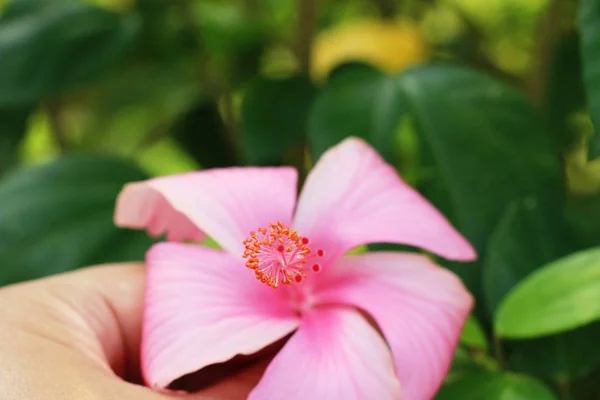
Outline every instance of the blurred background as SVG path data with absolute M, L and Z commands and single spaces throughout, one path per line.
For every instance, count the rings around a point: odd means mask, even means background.
M 550 278 L 550 298 L 564 300 L 563 308 L 581 319 L 555 322 L 553 330 L 535 330 L 556 313 L 534 308 L 546 284 L 530 283 L 529 312 L 497 322 L 497 310 L 506 296 L 533 273 L 574 253 L 594 251 L 600 240 L 600 160 L 600 140 L 593 135 L 595 122 L 600 122 L 600 5 L 590 0 L 0 0 L 0 286 L 104 262 L 141 259 L 153 240 L 144 233 L 118 229 L 111 222 L 115 198 L 125 182 L 193 170 L 240 165 L 294 165 L 304 177 L 321 153 L 349 135 L 364 137 L 414 186 L 441 209 L 476 247 L 481 259 L 469 265 L 443 264 L 457 273 L 477 298 L 477 309 L 468 323 L 454 365 L 439 399 L 564 399 L 599 399 L 600 319 L 600 291 L 584 285 L 600 281 L 600 256 L 595 255 L 584 264 L 596 266 L 597 275 L 583 275 L 572 269 Z M 519 334 L 510 326 L 531 321 L 532 330 Z M 559 285 L 570 275 L 581 276 L 581 281 L 568 287 Z M 381 243 L 365 250 L 391 247 Z

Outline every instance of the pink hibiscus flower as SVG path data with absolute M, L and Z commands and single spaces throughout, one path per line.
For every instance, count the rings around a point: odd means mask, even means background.
M 311 399 L 345 400 L 396 399 L 428 400 L 434 396 L 447 373 L 461 330 L 474 301 L 457 277 L 421 254 L 398 252 L 371 252 L 358 255 L 346 255 L 351 249 L 363 244 L 384 242 L 414 245 L 451 260 L 473 260 L 476 256 L 471 246 L 431 204 L 399 178 L 395 170 L 361 139 L 349 138 L 324 154 L 310 173 L 296 204 L 297 172 L 291 167 L 217 169 L 159 178 L 127 185 L 118 199 L 115 220 L 119 226 L 145 228 L 152 234 L 166 233 L 169 242 L 156 244 L 147 254 L 147 281 L 142 350 L 142 368 L 147 384 L 160 390 L 168 387 L 174 380 L 210 365 L 226 361 L 235 356 L 252 354 L 287 336 L 292 335 L 267 368 L 263 376 L 248 398 L 255 400 L 272 399 L 298 400 Z M 209 235 L 223 250 L 176 242 L 201 240 Z M 379 331 L 363 315 L 371 317 Z

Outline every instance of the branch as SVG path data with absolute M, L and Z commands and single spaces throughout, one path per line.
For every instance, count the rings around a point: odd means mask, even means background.
M 49 122 L 55 141 L 59 149 L 63 152 L 68 148 L 67 137 L 65 130 L 64 124 L 62 118 L 62 114 L 60 104 L 55 101 L 50 101 L 46 103 L 46 110 L 48 114 Z
M 316 0 L 297 0 L 298 8 L 298 26 L 296 44 L 296 52 L 302 72 L 308 75 L 310 73 L 311 61 L 311 52 L 312 44 L 317 26 L 317 7 Z
M 533 66 L 530 74 L 526 82 L 526 92 L 534 104 L 541 106 L 544 102 L 552 60 L 561 35 L 560 26 L 561 19 L 565 13 L 565 4 L 563 0 L 551 0 L 548 6 L 540 17 L 538 25 L 537 41 L 537 45 L 534 51 L 534 55 Z
M 504 347 L 502 341 L 498 336 L 494 334 L 493 337 L 493 346 L 494 354 L 500 370 L 504 371 L 508 368 L 506 357 L 504 353 Z
M 179 17 L 194 48 L 196 55 L 196 61 L 199 80 L 206 89 L 210 96 L 218 104 L 221 99 L 224 105 L 224 109 L 221 115 L 226 129 L 221 133 L 224 135 L 227 143 L 231 144 L 230 151 L 237 155 L 239 151 L 237 137 L 237 123 L 233 109 L 231 89 L 223 76 L 213 69 L 211 69 L 209 55 L 206 48 L 200 24 L 194 17 L 194 11 L 193 6 L 196 0 L 179 0 L 175 4 L 179 13 Z M 258 12 L 258 4 L 257 0 L 247 0 L 246 5 L 248 12 Z M 160 131 L 162 127 L 158 126 L 156 130 Z
M 558 378 L 560 379 L 555 380 L 559 391 L 561 400 L 572 400 L 570 385 L 567 379 Z
M 480 29 L 475 25 L 471 19 L 458 9 L 456 7 L 455 10 L 465 23 L 466 29 L 466 35 L 471 44 L 469 49 L 474 49 L 474 52 L 469 52 L 465 55 L 462 56 L 468 64 L 478 69 L 482 70 L 499 79 L 520 90 L 522 90 L 522 83 L 520 78 L 500 69 L 484 54 L 479 50 L 486 39 Z

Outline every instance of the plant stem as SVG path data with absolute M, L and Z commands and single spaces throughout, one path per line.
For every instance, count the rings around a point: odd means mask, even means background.
M 480 50 L 483 46 L 485 40 L 485 36 L 479 27 L 462 11 L 457 7 L 453 7 L 453 9 L 461 18 L 465 24 L 467 41 L 472 43 L 470 47 L 473 51 L 462 56 L 466 58 L 467 63 L 476 68 L 484 71 L 516 88 L 522 88 L 522 82 L 520 78 L 505 71 L 499 68 Z
M 238 122 L 236 118 L 235 111 L 234 99 L 231 91 L 226 91 L 222 96 L 221 101 L 223 121 L 224 121 L 227 132 L 229 132 L 229 140 L 233 139 L 233 133 L 238 132 Z
M 61 108 L 59 103 L 55 101 L 50 101 L 46 103 L 46 109 L 48 114 L 49 122 L 55 141 L 59 149 L 63 152 L 67 149 L 68 145 L 66 135 L 62 118 Z
M 501 338 L 494 334 L 493 337 L 493 344 L 494 354 L 499 367 L 502 371 L 507 369 L 507 363 L 506 358 L 504 352 L 504 347 Z
M 194 48 L 196 59 L 197 78 L 200 86 L 206 89 L 213 101 L 222 105 L 221 119 L 222 117 L 226 129 L 221 133 L 225 138 L 224 142 L 230 144 L 229 150 L 237 158 L 239 154 L 239 150 L 237 138 L 237 123 L 235 116 L 232 90 L 227 84 L 225 78 L 215 68 L 211 68 L 210 58 L 205 45 L 200 24 L 195 16 L 194 9 L 195 0 L 178 0 L 174 4 L 177 8 L 180 20 L 185 29 L 187 35 Z M 248 0 L 246 3 L 247 11 L 250 13 L 258 12 L 258 0 Z M 171 130 L 158 127 L 158 131 L 162 131 L 168 134 Z
M 312 45 L 317 27 L 318 11 L 317 0 L 297 0 L 297 12 L 298 18 L 297 23 L 296 50 L 296 54 L 299 61 L 301 73 L 306 76 L 310 76 L 311 68 Z M 286 157 L 286 162 L 296 168 L 299 174 L 298 183 L 298 190 L 302 187 L 304 180 L 307 175 L 307 170 L 304 162 L 307 149 L 307 144 L 305 139 Z
M 537 46 L 534 51 L 534 55 L 533 66 L 530 74 L 526 82 L 526 91 L 533 103 L 538 106 L 542 106 L 546 95 L 546 90 L 553 57 L 559 40 L 561 36 L 560 23 L 565 13 L 565 2 L 562 0 L 551 0 L 541 16 L 538 25 L 536 39 Z
M 560 395 L 561 400 L 571 400 L 572 398 L 570 389 L 570 385 L 568 380 L 562 378 L 558 378 L 556 381 L 557 385 Z
M 296 43 L 296 52 L 300 65 L 301 71 L 307 75 L 310 73 L 311 61 L 311 49 L 313 40 L 317 26 L 317 7 L 316 0 L 297 0 L 298 9 L 297 13 L 298 17 L 298 25 Z

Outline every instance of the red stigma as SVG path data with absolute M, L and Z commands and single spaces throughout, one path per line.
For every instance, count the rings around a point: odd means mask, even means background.
M 321 266 L 319 264 L 315 264 L 312 266 L 312 270 L 315 272 L 319 272 L 321 270 Z
M 317 251 L 317 255 L 320 257 L 322 257 L 324 255 L 324 251 L 320 249 Z

